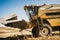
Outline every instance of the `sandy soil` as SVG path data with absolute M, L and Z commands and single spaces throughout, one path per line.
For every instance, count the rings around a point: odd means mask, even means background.
M 60 40 L 60 35 L 56 35 L 52 36 L 48 36 L 40 37 L 34 38 L 32 37 L 33 38 L 28 38 L 25 40 Z

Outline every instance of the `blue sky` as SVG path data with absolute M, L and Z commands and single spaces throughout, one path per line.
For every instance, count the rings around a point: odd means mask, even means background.
M 28 21 L 28 17 L 25 12 L 24 9 L 24 5 L 36 4 L 40 4 L 38 5 L 46 3 L 47 4 L 60 4 L 60 0 L 0 0 L 0 18 L 11 14 L 15 13 L 19 16 L 18 17 L 19 20 L 26 19 L 24 20 Z

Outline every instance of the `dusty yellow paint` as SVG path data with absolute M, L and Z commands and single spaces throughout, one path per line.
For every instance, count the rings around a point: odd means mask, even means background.
M 55 26 L 60 26 L 60 17 L 59 19 L 60 16 L 56 15 L 58 16 L 47 16 L 46 13 L 58 12 L 60 12 L 60 9 L 56 9 L 44 10 L 39 9 L 38 11 L 39 13 L 38 12 L 38 17 L 42 18 L 43 19 L 47 19 L 47 20 L 50 24 L 50 25 L 54 27 Z
M 60 26 L 60 18 L 56 18 L 58 19 L 47 19 L 50 24 L 50 25 L 54 27 L 55 26 Z
M 58 12 L 60 12 L 60 9 L 56 9 L 58 10 L 54 9 L 46 10 L 40 10 L 39 8 L 38 13 L 38 17 L 45 18 L 45 19 L 48 18 L 55 18 L 59 16 L 47 16 L 46 13 Z

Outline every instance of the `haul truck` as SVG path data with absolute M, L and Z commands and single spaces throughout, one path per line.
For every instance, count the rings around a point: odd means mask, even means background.
M 26 4 L 24 7 L 24 11 L 25 9 L 27 16 L 28 14 L 29 20 L 33 28 L 32 31 L 32 33 L 34 37 L 38 37 L 39 35 L 44 36 L 46 36 L 51 35 L 52 31 L 59 30 L 60 30 L 60 5 L 58 3 L 57 5 L 55 4 L 48 5 L 44 4 L 45 5 L 39 5 L 41 6 L 35 5 L 31 5 L 27 6 Z

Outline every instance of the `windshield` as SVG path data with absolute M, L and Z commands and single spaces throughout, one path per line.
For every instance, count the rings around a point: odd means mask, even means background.
M 30 19 L 36 15 L 38 11 L 38 8 L 37 7 L 31 8 L 33 7 L 30 7 L 25 10 L 26 12 L 26 13 Z
M 26 10 L 26 14 L 27 14 L 29 18 L 31 18 L 36 14 L 31 10 Z

